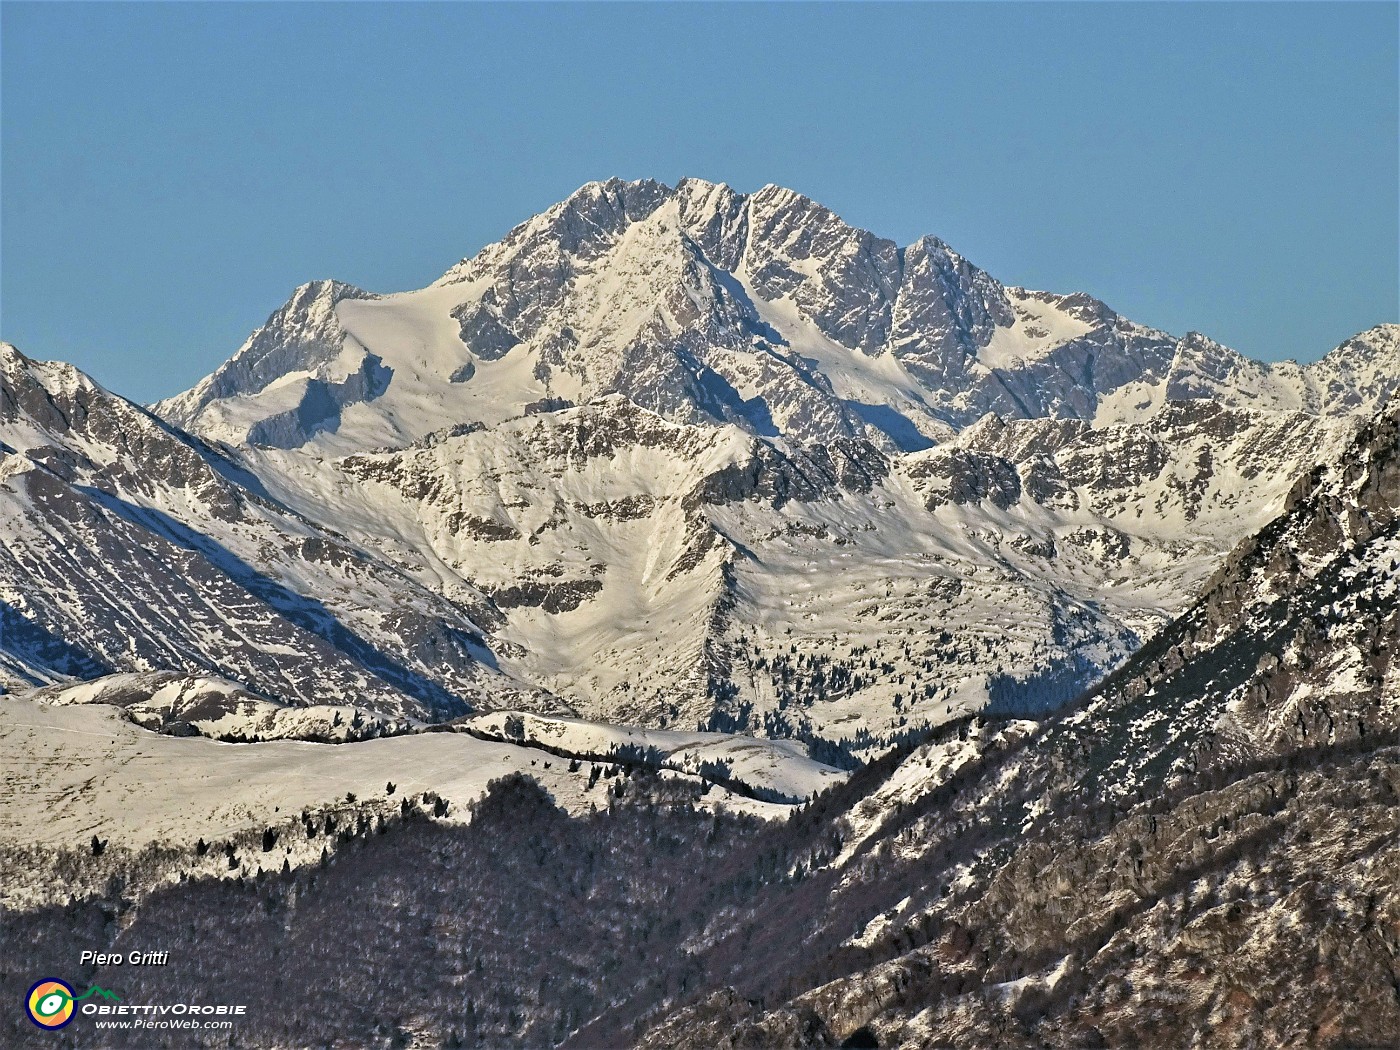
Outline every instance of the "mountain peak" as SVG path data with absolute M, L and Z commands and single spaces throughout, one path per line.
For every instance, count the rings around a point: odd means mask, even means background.
M 285 304 L 273 312 L 227 362 L 189 391 L 156 405 L 157 412 L 186 427 L 213 405 L 218 418 L 217 404 L 256 396 L 292 376 L 318 377 L 346 353 L 347 333 L 338 321 L 337 306 L 346 300 L 373 300 L 381 297 L 340 280 L 325 279 L 299 284 Z M 247 433 L 235 431 L 207 435 L 219 439 L 242 439 Z
M 115 398 L 92 378 L 70 363 L 59 361 L 41 361 L 30 358 L 11 343 L 0 341 L 0 386 L 8 387 L 10 396 L 24 400 L 26 389 L 41 393 L 44 398 L 57 397 L 71 400 L 80 394 L 90 397 Z M 0 400 L 0 417 L 8 407 Z M 24 410 L 22 402 L 17 408 Z
M 1322 360 L 1338 364 L 1344 362 L 1359 363 L 1383 360 L 1400 363 L 1400 324 L 1383 323 L 1365 330 L 1345 341 L 1328 353 Z
M 1310 381 L 1248 360 L 1196 332 L 1179 340 L 1127 321 L 1091 297 L 1011 290 L 935 236 L 923 236 L 907 248 L 847 223 L 826 207 L 791 189 L 770 183 L 747 195 L 721 182 L 686 177 L 675 184 L 613 177 L 588 183 L 450 270 L 429 288 L 382 298 L 335 280 L 302 285 L 226 364 L 193 390 L 160 406 L 163 413 L 213 439 L 296 446 L 314 438 L 347 452 L 410 443 L 432 431 L 468 423 L 494 424 L 540 405 L 619 392 L 677 422 L 704 425 L 735 423 L 757 436 L 821 443 L 859 436 L 891 452 L 925 447 L 993 412 L 1008 419 L 1048 416 L 1092 420 L 1116 390 L 1165 385 L 1163 398 L 1228 397 L 1273 408 L 1307 408 L 1318 400 Z M 1134 393 L 1114 410 L 1127 411 L 1145 395 Z

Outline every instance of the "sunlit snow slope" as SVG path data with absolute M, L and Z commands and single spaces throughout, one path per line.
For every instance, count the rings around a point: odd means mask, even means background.
M 419 291 L 379 296 L 332 281 L 304 285 L 219 371 L 156 410 L 244 462 L 280 501 L 337 528 L 441 594 L 488 596 L 501 618 L 489 641 L 502 668 L 595 719 L 866 741 L 989 703 L 1038 711 L 1068 699 L 1176 613 L 1234 544 L 1272 517 L 1293 480 L 1339 446 L 1400 379 L 1400 345 L 1394 325 L 1365 332 L 1311 366 L 1257 364 L 1195 333 L 1179 339 L 1125 320 L 1096 299 L 1008 288 L 932 237 L 903 248 L 845 223 L 806 197 L 772 185 L 749 195 L 703 181 L 612 182 L 589 184 Z

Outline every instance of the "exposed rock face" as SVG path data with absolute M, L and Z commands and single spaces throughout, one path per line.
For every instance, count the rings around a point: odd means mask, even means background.
M 1018 502 L 1022 495 L 1022 482 L 1015 465 L 1002 458 L 964 449 L 949 449 L 924 457 L 907 471 L 907 476 L 913 481 L 925 483 L 925 505 L 930 511 L 949 503 L 960 506 L 985 501 L 1004 510 Z
M 249 1019 L 247 1037 L 260 1044 L 351 1041 L 386 1018 L 419 1042 L 571 1047 L 980 1047 L 1193 1046 L 1248 1048 L 1387 1046 L 1400 1041 L 1400 899 L 1400 674 L 1400 413 L 1373 419 L 1328 463 L 1294 487 L 1280 516 L 1234 549 L 1197 600 L 1098 688 L 1049 719 L 963 716 L 902 743 L 780 822 L 698 810 L 675 780 L 611 775 L 607 808 L 571 819 L 540 786 L 516 776 L 494 785 L 464 827 L 434 823 L 407 801 L 384 835 L 349 820 L 344 850 L 317 869 L 144 885 L 169 873 L 136 868 L 121 901 L 94 899 L 4 914 L 8 981 L 99 936 L 114 944 L 206 942 L 233 919 L 248 955 L 215 953 L 199 979 L 224 989 L 254 973 L 272 1007 Z M 522 525 L 585 529 L 593 513 L 635 523 L 667 503 L 660 470 L 739 461 L 753 449 L 750 435 L 678 456 L 695 429 L 661 421 L 651 440 L 654 492 L 600 504 L 562 499 L 590 468 L 616 457 L 552 455 L 560 503 Z M 392 477 L 443 454 L 476 483 L 523 495 L 526 476 L 508 461 L 481 475 L 482 430 L 413 450 L 366 457 Z M 498 712 L 467 727 L 514 741 L 597 737 L 625 731 Z M 176 682 L 154 711 L 248 716 L 247 697 L 217 684 Z M 511 448 L 591 440 L 587 406 L 573 419 L 528 416 Z M 295 976 L 309 975 L 344 999 L 312 1028 L 296 1010 Z M 980 438 L 1019 471 L 1016 427 L 987 422 Z M 736 535 L 747 511 L 771 522 L 771 504 L 748 497 L 713 511 Z M 950 603 L 978 582 L 925 575 L 923 594 Z M 543 585 L 582 578 L 594 569 L 561 560 L 528 575 Z M 264 843 L 308 834 L 294 817 L 262 832 Z M 1045 441 L 1059 457 L 1085 434 L 1069 429 Z M 93 856 L 61 858 L 97 888 Z M 835 667 L 793 660 L 787 673 L 833 676 Z M 829 489 L 812 506 L 853 506 L 857 496 Z M 346 899 L 392 900 L 346 920 Z M 357 966 L 349 992 L 321 968 Z M 781 543 L 816 527 L 794 516 Z M 743 561 L 729 564 L 742 601 Z M 255 837 L 237 848 L 259 863 Z M 521 954 L 523 939 L 547 950 Z
M 520 689 L 480 662 L 492 659 L 473 616 L 490 612 L 483 596 L 477 609 L 450 602 L 335 534 L 301 519 L 269 497 L 246 470 L 140 409 L 108 393 L 68 366 L 35 363 L 5 344 L 0 347 L 0 502 L 5 508 L 5 527 L 0 539 L 0 594 L 4 632 L 0 640 L 0 681 L 10 688 L 119 672 L 169 671 L 227 677 L 287 704 L 310 704 L 350 698 L 387 712 L 439 718 L 463 713 L 499 694 L 514 698 Z
M 287 447 L 313 442 L 341 449 L 415 439 L 432 428 L 469 419 L 492 422 L 554 397 L 579 403 L 614 392 L 679 423 L 734 423 L 754 434 L 817 443 L 859 436 L 905 452 L 926 446 L 992 412 L 1007 418 L 1121 419 L 1135 404 L 1203 398 L 1230 405 L 1342 415 L 1375 405 L 1395 387 L 1396 339 L 1383 329 L 1353 341 L 1317 366 L 1261 365 L 1194 333 L 1181 341 L 1125 320 L 1086 294 L 1060 295 L 1006 287 L 933 237 L 903 247 L 848 225 L 824 206 L 774 185 L 745 196 L 725 186 L 686 179 L 679 184 L 594 182 L 450 270 L 434 287 L 381 298 L 332 281 L 303 286 L 226 365 L 191 391 L 160 405 L 161 414 L 212 439 Z
M 305 285 L 209 379 L 157 409 L 220 449 L 217 482 L 202 483 L 201 504 L 232 526 L 245 517 L 246 488 L 337 534 L 305 548 L 347 574 L 358 556 L 412 578 L 383 616 L 355 613 L 400 645 L 429 680 L 459 696 L 473 689 L 457 676 L 474 655 L 594 716 L 846 738 L 866 746 L 994 701 L 1050 706 L 1116 665 L 1183 605 L 1236 542 L 1275 513 L 1293 480 L 1348 438 L 1357 417 L 1390 395 L 1400 366 L 1400 341 L 1391 327 L 1365 332 L 1314 366 L 1258 365 L 1194 333 L 1180 340 L 1129 322 L 1090 297 L 1010 289 L 931 236 L 905 248 L 849 225 L 823 206 L 773 185 L 749 194 L 692 179 L 676 185 L 615 180 L 588 185 L 419 291 L 380 297 L 333 281 Z M 57 675 L 126 668 L 106 644 L 74 651 L 38 636 Z M 289 571 L 278 576 L 302 599 L 335 604 Z M 472 627 L 448 631 L 434 601 L 469 613 Z M 107 473 L 163 452 L 135 447 Z M 121 483 L 138 492 L 144 465 Z M 61 455 L 42 461 L 63 478 Z
M 1358 418 L 1390 395 L 1400 363 L 1396 329 L 1375 328 L 1313 365 L 1259 365 L 1195 333 L 1180 340 L 1130 322 L 1093 298 L 1008 288 L 932 236 L 903 247 L 851 226 L 820 204 L 774 185 L 746 195 L 718 184 L 589 183 L 420 291 L 376 298 L 332 282 L 306 286 L 209 380 L 158 407 L 167 418 L 227 447 L 284 502 L 399 564 L 430 588 L 497 597 L 491 644 L 508 673 L 558 691 L 579 711 L 664 725 L 685 719 L 776 733 L 884 737 L 1016 695 L 1047 707 L 1102 675 L 1181 608 L 1234 544 L 1277 512 L 1292 481 L 1346 442 Z
M 1400 418 L 1393 411 L 1368 425 L 1336 463 L 1298 485 L 1284 514 L 1237 549 L 1196 604 L 1078 706 L 1042 724 L 972 722 L 950 726 L 908 754 L 881 761 L 813 809 L 747 913 L 711 923 L 687 964 L 729 988 L 676 999 L 649 1015 L 641 1045 L 827 1045 L 1046 1046 L 1193 1045 L 1252 1047 L 1389 1045 L 1400 1039 L 1400 952 L 1396 945 L 1400 766 L 1400 691 L 1393 658 L 1400 646 Z M 595 1022 L 575 1045 L 600 1045 L 642 1012 L 639 1001 Z

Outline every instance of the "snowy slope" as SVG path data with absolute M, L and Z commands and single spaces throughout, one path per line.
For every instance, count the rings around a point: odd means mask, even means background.
M 517 707 L 534 693 L 497 672 L 481 631 L 493 614 L 489 601 L 460 587 L 450 599 L 266 496 L 262 484 L 242 468 L 105 390 L 69 366 L 32 362 L 6 343 L 0 348 L 0 685 L 14 688 L 118 672 L 170 671 L 227 677 L 275 701 L 296 704 L 350 702 L 393 713 L 442 717 L 510 698 Z
M 809 798 L 844 779 L 843 772 L 813 760 L 803 746 L 795 742 L 726 734 L 670 731 L 587 722 L 579 719 L 543 716 L 527 712 L 495 712 L 471 717 L 461 725 L 474 735 L 546 748 L 561 754 L 591 759 L 610 755 L 644 753 L 648 761 L 664 768 L 700 775 L 720 783 L 736 782 L 740 787 L 757 788 L 796 800 Z
M 1180 339 L 1132 323 L 1093 298 L 1007 288 L 933 237 L 900 249 L 779 186 L 747 194 L 694 179 L 670 186 L 615 181 L 589 184 L 420 290 L 380 297 L 330 281 L 304 287 L 214 375 L 157 410 L 225 448 L 306 519 L 327 522 L 442 595 L 487 595 L 499 615 L 489 641 L 503 670 L 551 691 L 586 718 L 661 727 L 694 725 L 869 743 L 991 702 L 1040 708 L 1067 700 L 1180 610 L 1234 544 L 1277 512 L 1292 481 L 1346 442 L 1360 418 L 1391 395 L 1400 367 L 1396 326 L 1373 328 L 1313 365 L 1259 365 L 1195 333 Z
M 152 733 L 125 720 L 117 708 L 103 704 L 60 705 L 7 696 L 0 698 L 0 747 L 7 759 L 0 777 L 0 841 L 81 847 L 95 832 L 119 845 L 138 849 L 150 843 L 183 844 L 277 823 L 304 809 L 335 803 L 350 793 L 363 800 L 383 800 L 390 781 L 399 796 L 430 791 L 446 798 L 460 817 L 492 780 L 520 769 L 539 781 L 565 809 L 575 812 L 606 806 L 610 778 L 590 784 L 588 766 L 570 773 L 567 762 L 532 747 L 483 739 L 464 733 L 429 732 L 340 744 L 282 740 L 242 744 Z M 793 753 L 795 780 L 784 780 L 783 762 L 752 762 L 748 771 L 760 787 L 766 770 L 787 787 L 838 775 Z M 715 786 L 705 801 L 766 816 L 786 815 L 788 806 L 759 801 Z
M 49 686 L 20 694 L 25 700 L 56 705 L 103 704 L 122 708 L 129 719 L 141 727 L 176 736 L 201 736 L 233 743 L 285 739 L 340 743 L 402 734 L 424 727 L 415 720 L 385 716 L 371 710 L 340 704 L 296 706 L 264 699 L 225 679 L 161 672 L 113 674 L 73 684 Z
M 852 740 L 888 736 L 989 702 L 1053 706 L 1124 657 L 1178 610 L 1247 529 L 1259 527 L 1278 511 L 1293 479 L 1346 438 L 1351 424 L 1301 413 L 1227 409 L 1209 401 L 1173 402 L 1139 423 L 1095 427 L 1081 420 L 983 420 L 937 448 L 893 456 L 862 442 L 803 448 L 783 439 L 758 439 L 739 428 L 674 424 L 618 396 L 430 437 L 402 449 L 366 452 L 328 461 L 293 450 L 264 450 L 249 456 L 278 496 L 308 516 L 327 518 L 436 587 L 488 594 L 503 618 L 490 639 L 501 668 L 551 690 L 587 719 L 659 726 L 695 726 Z

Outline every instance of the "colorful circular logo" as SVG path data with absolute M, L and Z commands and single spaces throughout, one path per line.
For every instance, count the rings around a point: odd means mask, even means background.
M 29 991 L 26 1002 L 28 1015 L 35 1024 L 44 1029 L 59 1029 L 71 1022 L 75 1011 L 73 988 L 63 981 L 50 978 L 35 983 Z

